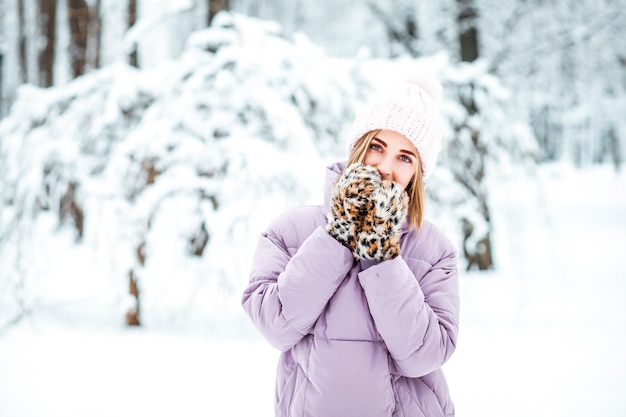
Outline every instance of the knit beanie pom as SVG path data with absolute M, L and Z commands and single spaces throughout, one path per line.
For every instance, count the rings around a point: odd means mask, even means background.
M 353 149 L 359 139 L 368 132 L 379 129 L 395 131 L 405 136 L 416 148 L 420 157 L 424 181 L 430 176 L 434 168 L 438 154 L 441 148 L 441 134 L 438 121 L 438 109 L 442 93 L 442 86 L 435 77 L 427 74 L 420 74 L 412 77 L 411 82 L 406 82 L 399 85 L 387 94 L 374 99 L 367 104 L 358 112 L 348 137 L 347 146 L 349 153 Z
M 431 73 L 427 72 L 423 72 L 415 73 L 415 72 L 411 74 L 411 76 L 407 77 L 407 83 L 414 84 L 424 90 L 432 100 L 438 109 L 441 102 L 442 93 L 443 89 L 441 84 L 439 80 Z

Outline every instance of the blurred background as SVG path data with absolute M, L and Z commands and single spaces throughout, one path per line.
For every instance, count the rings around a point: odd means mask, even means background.
M 283 0 L 1 0 L 0 5 L 0 416 L 249 415 L 271 416 L 276 353 L 259 336 L 239 306 L 258 236 L 273 219 L 289 206 L 322 203 L 325 166 L 345 157 L 344 138 L 361 103 L 399 81 L 436 76 L 444 87 L 440 107 L 444 142 L 437 170 L 427 185 L 428 215 L 458 246 L 463 311 L 458 350 L 446 367 L 458 416 L 626 416 L 626 270 L 623 241 L 626 236 L 626 4 L 625 0 L 441 0 L 319 1 Z

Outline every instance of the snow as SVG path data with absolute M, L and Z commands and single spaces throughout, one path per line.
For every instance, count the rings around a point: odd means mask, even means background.
M 623 354 L 626 348 L 626 267 L 624 263 L 622 240 L 626 234 L 626 200 L 624 175 L 617 176 L 609 166 L 578 171 L 568 165 L 543 166 L 539 172 L 541 187 L 534 192 L 517 192 L 525 186 L 506 183 L 500 189 L 502 200 L 498 203 L 496 227 L 498 243 L 497 255 L 503 265 L 500 271 L 486 274 L 469 274 L 461 282 L 463 308 L 459 348 L 447 366 L 453 396 L 456 401 L 459 415 L 556 416 L 621 416 L 626 414 L 626 360 Z
M 608 165 L 578 171 L 567 165 L 549 165 L 538 170 L 538 187 L 529 187 L 527 181 L 504 179 L 496 187 L 501 198 L 496 202 L 498 271 L 461 273 L 462 317 L 458 349 L 445 367 L 458 416 L 590 416 L 616 417 L 626 415 L 626 356 L 626 268 L 624 264 L 622 239 L 626 236 L 626 174 L 617 175 Z M 204 333 L 161 331 L 157 329 L 130 329 L 51 315 L 29 318 L 5 331 L 0 338 L 0 415 L 11 417 L 98 416 L 241 416 L 245 415 L 272 416 L 274 371 L 278 354 L 249 327 L 241 310 L 240 336 L 208 335 Z
M 9 417 L 44 416 L 161 416 L 170 415 L 202 416 L 211 415 L 235 416 L 250 415 L 251 410 L 264 409 L 266 415 L 271 415 L 273 358 L 274 352 L 264 343 L 257 341 L 212 341 L 190 336 L 180 337 L 162 333 L 127 330 L 82 328 L 49 324 L 34 328 L 27 326 L 14 330 L 1 344 L 0 415 Z
M 0 417 L 183 415 L 272 416 L 274 367 L 278 353 L 259 337 L 239 305 L 258 235 L 285 207 L 321 202 L 324 165 L 345 156 L 342 141 L 357 106 L 369 94 L 426 69 L 443 80 L 442 119 L 447 145 L 441 153 L 439 166 L 428 185 L 428 215 L 461 247 L 459 219 L 469 218 L 477 230 L 470 243 L 489 231 L 494 246 L 495 270 L 461 272 L 462 318 L 458 350 L 446 367 L 458 416 L 626 416 L 625 386 L 626 272 L 621 241 L 626 233 L 626 176 L 605 165 L 576 168 L 563 164 L 535 166 L 536 143 L 528 124 L 510 102 L 511 92 L 481 64 L 456 65 L 443 54 L 415 59 L 332 58 L 302 35 L 286 38 L 277 24 L 232 14 L 219 14 L 212 28 L 193 33 L 181 58 L 141 71 L 118 62 L 59 87 L 43 90 L 23 85 L 10 114 L 0 125 Z M 82 237 L 70 221 L 59 221 L 59 202 L 72 182 L 79 183 L 75 200 L 85 214 Z M 139 280 L 142 327 L 134 330 L 123 326 L 124 314 L 137 303 L 128 293 L 129 271 Z M 490 205 L 491 225 L 481 218 L 479 202 L 455 180 L 455 174 L 471 183 Z M 458 94 L 476 101 L 481 116 L 471 115 L 458 101 Z M 202 255 L 193 254 L 197 239 L 206 233 L 209 239 Z M 472 143 L 470 125 L 489 152 L 482 155 Z

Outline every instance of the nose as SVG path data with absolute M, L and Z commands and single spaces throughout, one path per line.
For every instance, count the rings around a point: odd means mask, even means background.
M 376 167 L 378 170 L 382 178 L 386 180 L 390 180 L 392 176 L 392 170 L 391 161 L 388 160 L 388 158 L 385 158 L 380 161 Z

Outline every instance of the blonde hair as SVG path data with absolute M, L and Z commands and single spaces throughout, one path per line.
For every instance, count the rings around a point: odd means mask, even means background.
M 408 219 L 410 227 L 419 229 L 423 221 L 425 206 L 425 191 L 422 176 L 422 172 L 421 161 L 418 154 L 418 167 L 414 175 L 406 189 L 409 199 Z M 368 150 L 373 139 L 381 130 L 373 130 L 362 136 L 355 144 L 350 152 L 348 161 L 346 167 L 356 163 L 363 163 Z

